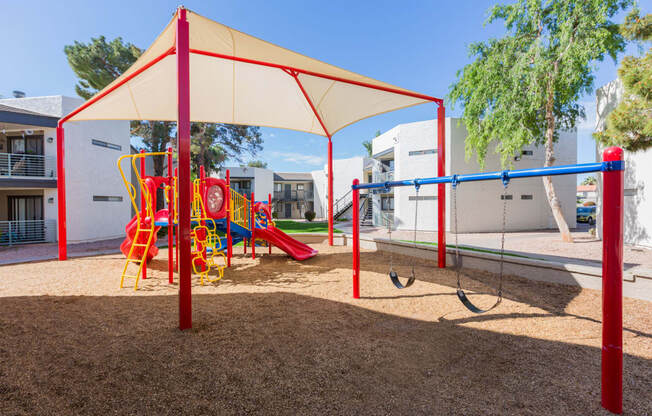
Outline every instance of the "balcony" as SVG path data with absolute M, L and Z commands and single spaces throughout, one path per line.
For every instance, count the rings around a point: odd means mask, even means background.
M 21 221 L 0 221 L 0 246 L 6 245 L 10 246 L 14 245 L 25 244 L 51 242 L 55 241 L 56 221 L 52 220 L 23 220 Z
M 274 199 L 278 201 L 288 201 L 309 200 L 313 200 L 314 195 L 312 190 L 294 190 L 290 191 L 274 191 Z
M 49 156 L 24 154 L 4 153 L 0 153 L 0 177 L 8 178 L 10 177 L 49 178 L 56 179 L 56 158 Z

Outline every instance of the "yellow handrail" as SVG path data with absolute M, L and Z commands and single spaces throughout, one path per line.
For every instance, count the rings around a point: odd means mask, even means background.
M 240 194 L 232 189 L 230 189 L 230 193 L 231 221 L 244 228 L 250 231 L 250 201 L 244 196 Z

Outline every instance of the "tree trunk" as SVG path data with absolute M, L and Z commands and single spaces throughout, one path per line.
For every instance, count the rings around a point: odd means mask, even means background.
M 568 226 L 562 212 L 562 208 L 561 203 L 557 196 L 551 177 L 545 175 L 542 179 L 547 198 L 563 241 L 568 242 L 574 242 Z M 546 117 L 547 121 L 545 151 L 545 160 L 544 167 L 552 166 L 555 160 L 554 155 L 554 143 L 555 119 L 553 111 L 554 95 L 550 85 L 546 106 Z

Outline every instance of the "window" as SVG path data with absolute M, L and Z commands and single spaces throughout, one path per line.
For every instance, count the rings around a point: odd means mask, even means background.
M 521 200 L 533 200 L 533 195 L 523 194 L 521 196 Z
M 431 195 L 430 196 L 426 195 L 427 196 L 419 196 L 418 199 L 419 201 L 430 200 L 437 200 L 437 196 Z M 415 201 L 416 199 L 416 195 L 414 196 L 409 196 L 409 201 Z
M 393 171 L 394 169 L 394 161 L 393 159 L 391 160 L 382 160 L 381 162 L 383 166 L 383 171 L 388 171 L 386 170 Z
M 92 139 L 92 144 L 101 147 L 103 147 L 115 150 L 122 150 L 122 146 L 104 141 L 95 139 Z
M 437 153 L 436 149 L 427 149 L 423 150 L 409 151 L 409 156 L 415 156 L 420 155 L 433 154 Z
M 523 156 L 533 156 L 533 151 L 531 150 L 523 150 L 522 153 Z
M 505 195 L 501 195 L 500 198 L 502 200 L 511 200 L 513 199 L 513 195 L 509 194 Z
M 278 192 L 282 191 L 282 188 L 283 184 L 281 183 L 274 183 L 274 190 Z
M 392 196 L 389 196 L 385 197 L 381 197 L 381 209 L 384 211 L 393 211 L 394 209 L 394 197 Z
M 624 190 L 624 196 L 636 196 L 637 192 L 637 189 L 635 188 L 627 188 L 625 189 Z
M 96 202 L 122 202 L 123 198 L 120 196 L 111 196 L 93 195 L 93 201 Z
M 304 190 L 304 184 L 297 184 L 297 190 Z

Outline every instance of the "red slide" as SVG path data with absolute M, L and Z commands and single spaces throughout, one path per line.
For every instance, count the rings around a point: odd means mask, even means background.
M 266 229 L 256 228 L 255 233 L 255 237 L 269 241 L 270 243 L 284 251 L 294 259 L 299 261 L 308 259 L 318 254 L 318 251 L 303 243 L 291 237 L 277 228 L 273 227 L 270 227 Z

